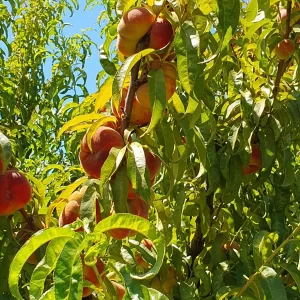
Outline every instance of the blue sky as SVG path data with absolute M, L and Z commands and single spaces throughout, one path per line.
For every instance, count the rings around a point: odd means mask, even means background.
M 101 29 L 98 24 L 96 24 L 98 16 L 103 9 L 100 5 L 95 6 L 92 10 L 84 10 L 85 5 L 85 1 L 78 1 L 82 3 L 81 4 L 79 10 L 74 11 L 72 18 L 70 16 L 69 10 L 64 18 L 64 22 L 73 24 L 65 27 L 64 32 L 66 36 L 70 36 L 76 33 L 80 34 L 82 29 L 92 28 L 93 29 L 86 32 L 97 45 L 98 48 L 103 42 L 100 38 L 100 31 Z M 101 69 L 102 69 L 99 61 L 98 54 L 98 50 L 95 46 L 92 49 L 92 56 L 87 59 L 85 67 L 85 70 L 88 76 L 86 86 L 89 92 L 92 93 L 96 91 L 96 76 Z

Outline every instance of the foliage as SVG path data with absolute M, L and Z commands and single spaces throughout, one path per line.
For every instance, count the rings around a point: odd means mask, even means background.
M 15 235 L 25 225 L 21 212 L 0 219 L 0 283 L 0 299 L 81 299 L 82 287 L 92 285 L 83 280 L 80 253 L 85 252 L 87 262 L 99 255 L 105 261 L 107 278 L 123 282 L 126 290 L 125 299 L 280 299 L 296 299 L 300 297 L 299 243 L 300 199 L 299 157 L 300 139 L 299 42 L 295 54 L 286 60 L 279 60 L 273 50 L 284 37 L 296 42 L 299 38 L 299 20 L 292 25 L 277 21 L 280 4 L 289 10 L 291 20 L 297 20 L 300 11 L 294 9 L 295 1 L 232 0 L 162 1 L 101 1 L 105 9 L 97 20 L 106 24 L 102 30 L 104 41 L 100 48 L 100 62 L 103 69 L 98 75 L 99 91 L 89 95 L 85 86 L 88 74 L 84 71 L 85 60 L 99 41 L 91 41 L 86 32 L 69 37 L 64 36 L 63 14 L 78 9 L 78 1 L 12 1 L 0 2 L 0 34 L 1 38 L 0 59 L 0 155 L 4 170 L 9 163 L 23 171 L 32 183 L 33 197 L 26 210 L 31 222 L 41 225 L 45 221 L 45 228 L 36 233 L 21 247 Z M 111 151 L 102 169 L 100 180 L 88 178 L 79 163 L 78 155 L 82 136 L 89 129 L 88 141 L 99 127 L 107 122 L 117 122 L 112 115 L 111 103 L 120 104 L 122 87 L 130 81 L 129 74 L 140 59 L 141 69 L 161 53 L 152 49 L 146 49 L 126 59 L 116 51 L 117 26 L 124 12 L 142 4 L 164 14 L 172 25 L 175 35 L 167 50 L 175 49 L 177 73 L 176 93 L 165 102 L 165 83 L 159 70 L 148 73 L 152 114 L 151 124 L 143 127 L 131 126 L 124 132 L 125 148 Z M 67 228 L 58 228 L 58 218 L 70 195 L 82 185 L 88 186 L 79 219 Z M 149 221 L 126 212 L 128 180 L 146 202 L 150 204 Z M 142 145 L 160 157 L 162 166 L 151 189 Z M 252 144 L 258 145 L 261 152 L 261 170 L 246 176 L 243 171 L 251 159 Z M 101 288 L 93 286 L 101 299 L 118 299 L 110 281 L 103 280 Z M 136 230 L 137 235 L 120 241 L 111 238 L 107 231 L 116 228 Z M 136 249 L 151 266 L 144 270 L 133 260 Z M 148 251 L 139 242 L 145 236 L 153 241 L 156 252 Z M 101 203 L 102 222 L 95 224 L 95 200 Z M 25 261 L 36 252 L 40 261 L 35 267 Z M 86 1 L 87 8 L 94 9 L 98 1 Z M 51 64 L 51 77 L 44 69 Z M 116 209 L 116 214 L 110 216 L 112 204 Z M 74 231 L 82 226 L 84 231 Z

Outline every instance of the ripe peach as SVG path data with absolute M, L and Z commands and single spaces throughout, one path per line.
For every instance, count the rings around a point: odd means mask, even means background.
M 118 36 L 118 44 L 117 42 L 118 49 L 123 55 L 128 56 L 132 55 L 136 53 L 136 48 L 137 44 L 142 37 L 150 30 L 152 24 L 155 20 L 155 16 L 147 9 L 143 7 L 138 8 L 134 8 L 126 12 L 123 16 L 117 28 Z
M 171 63 L 154 61 L 151 65 L 150 68 L 154 70 L 161 68 L 163 71 L 165 79 L 166 95 L 166 101 L 168 101 L 173 95 L 176 89 L 176 69 Z M 142 106 L 148 109 L 152 108 L 151 107 L 149 93 L 149 86 L 148 82 L 146 82 L 139 87 L 136 92 L 136 96 L 138 101 L 140 102 Z
M 135 259 L 137 264 L 139 265 L 143 268 L 147 268 L 149 265 L 142 257 L 140 253 L 139 252 L 135 252 Z M 147 248 L 151 251 L 151 250 L 153 246 L 153 244 L 151 240 L 147 239 L 143 239 L 142 242 Z
M 274 51 L 279 59 L 284 60 L 290 57 L 294 54 L 295 50 L 295 46 L 294 42 L 289 39 L 285 39 L 278 43 L 277 45 L 274 49 Z
M 244 173 L 245 175 L 252 174 L 258 171 L 261 167 L 261 152 L 258 145 L 254 144 L 251 145 L 252 149 L 252 152 L 249 164 L 248 166 L 243 168 Z
M 30 184 L 26 177 L 22 174 L 16 170 L 8 170 L 2 175 L 0 175 L 0 216 L 9 215 L 22 208 L 30 201 L 32 192 Z
M 150 35 L 149 48 L 152 48 L 156 50 L 160 49 L 166 46 L 171 40 L 173 36 L 173 30 L 172 26 L 168 20 L 164 17 L 158 17 L 156 21 L 152 24 Z
M 79 192 L 81 191 L 77 191 L 73 192 L 69 197 L 68 199 L 69 203 L 71 201 L 75 201 L 79 203 L 83 200 L 82 199 L 83 195 Z
M 82 255 L 81 257 L 83 265 L 83 279 L 87 281 L 89 281 L 97 287 L 100 287 L 100 285 L 97 275 L 94 271 L 92 266 L 89 266 L 84 263 L 84 260 Z M 98 272 L 100 276 L 103 272 L 105 266 L 103 262 L 99 257 L 96 263 L 96 267 L 98 271 Z M 93 289 L 92 288 L 84 287 L 82 297 L 86 297 L 90 295 L 93 291 Z M 105 274 L 104 274 L 101 277 L 103 281 L 105 278 Z
M 131 182 L 129 180 L 128 192 L 128 196 L 126 197 L 130 200 L 136 199 L 138 197 L 135 191 L 132 186 Z M 150 182 L 150 188 L 154 183 L 154 177 Z
M 59 217 L 59 226 L 62 227 L 68 224 L 70 224 L 77 220 L 77 218 L 80 218 L 80 209 L 81 199 L 80 202 L 74 200 L 70 200 L 66 205 L 61 213 Z M 96 200 L 96 221 L 98 224 L 101 220 L 101 211 L 100 207 L 99 202 L 100 201 Z M 78 231 L 82 231 L 82 227 L 76 230 Z
M 151 111 L 150 106 L 149 108 L 143 107 L 136 97 L 134 97 L 133 101 L 133 105 L 131 113 L 130 122 L 132 124 L 140 126 L 144 125 L 150 122 L 152 114 Z M 119 119 L 124 112 L 126 95 L 128 91 L 128 87 L 126 87 L 122 89 L 122 98 L 118 110 L 114 107 L 113 106 L 113 111 L 114 115 Z
M 114 281 L 111 281 L 111 282 L 115 288 L 117 292 L 119 299 L 120 300 L 122 300 L 125 294 L 125 290 L 124 286 L 123 286 L 120 284 Z
M 124 142 L 122 136 L 115 130 L 109 127 L 105 126 L 100 126 L 96 131 L 91 140 L 91 151 L 89 148 L 87 142 L 87 135 L 85 135 L 82 141 L 79 155 L 82 166 L 86 173 L 92 177 L 96 178 L 100 178 L 101 169 L 104 163 L 107 158 L 112 147 L 118 147 L 120 148 L 124 146 Z

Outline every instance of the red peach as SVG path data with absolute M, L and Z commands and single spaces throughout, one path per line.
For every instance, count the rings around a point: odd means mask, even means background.
M 30 201 L 32 193 L 31 187 L 29 182 L 25 176 L 16 170 L 8 170 L 2 175 L 0 175 L 0 216 L 9 215 L 22 208 Z

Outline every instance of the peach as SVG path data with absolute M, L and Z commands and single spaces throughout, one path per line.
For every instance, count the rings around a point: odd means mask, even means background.
M 280 23 L 284 23 L 286 21 L 287 17 L 287 9 L 280 7 L 279 10 L 279 14 L 277 16 L 277 22 Z M 300 16 L 300 15 L 297 14 L 296 16 L 291 15 L 290 25 L 293 26 L 298 20 Z M 296 2 L 295 1 L 295 6 L 296 7 L 292 8 L 291 14 L 293 14 L 299 10 L 299 4 Z
M 77 220 L 77 218 L 80 218 L 80 209 L 81 199 L 80 202 L 74 200 L 70 200 L 66 205 L 61 213 L 59 217 L 59 226 L 62 227 L 68 224 L 70 224 Z M 101 220 L 101 211 L 99 203 L 99 202 L 96 198 L 96 221 L 98 224 Z M 76 230 L 78 231 L 82 231 L 82 227 Z
M 147 149 L 144 149 L 145 157 L 146 161 L 146 164 L 149 170 L 150 176 L 150 177 L 151 182 L 159 171 L 161 166 L 161 162 L 159 158 L 153 153 Z
M 251 145 L 252 151 L 252 152 L 249 164 L 245 167 L 243 169 L 245 175 L 253 174 L 254 173 L 258 171 L 261 167 L 261 152 L 258 145 L 254 144 Z
M 136 53 L 136 48 L 137 44 L 142 37 L 147 34 L 155 20 L 155 16 L 147 9 L 143 7 L 138 8 L 134 8 L 126 12 L 123 16 L 117 28 L 118 36 L 118 40 L 117 45 L 118 49 L 123 55 L 128 56 L 132 55 Z
M 111 281 L 111 282 L 116 290 L 118 295 L 118 299 L 121 300 L 122 300 L 125 294 L 125 290 L 124 286 L 123 286 L 120 284 L 114 281 Z
M 84 263 L 84 260 L 82 255 L 81 257 L 83 265 L 83 279 L 90 282 L 96 286 L 96 287 L 100 287 L 101 286 L 96 273 L 94 271 L 92 266 L 89 266 Z M 104 265 L 103 261 L 99 258 L 98 258 L 96 263 L 96 267 L 100 276 L 102 273 L 102 276 L 101 277 L 103 281 L 105 279 L 105 275 L 103 274 L 105 265 Z M 93 291 L 93 289 L 92 288 L 84 287 L 82 297 L 86 297 L 90 295 Z
M 274 49 L 275 54 L 276 54 L 279 59 L 283 60 L 287 59 L 293 55 L 295 51 L 295 45 L 292 40 L 288 39 L 284 39 L 279 43 L 277 45 Z
M 131 113 L 130 122 L 132 124 L 140 126 L 144 125 L 150 122 L 152 114 L 150 108 L 144 108 L 135 96 L 133 100 L 133 105 Z M 128 87 L 126 87 L 122 89 L 122 97 L 119 108 L 117 110 L 114 106 L 113 108 L 113 112 L 114 114 L 117 118 L 121 118 L 121 116 L 124 112 L 125 105 L 125 101 L 128 90 Z
M 160 68 L 161 68 L 164 74 L 166 91 L 166 101 L 168 101 L 173 95 L 176 89 L 176 68 L 171 64 L 172 63 L 155 61 L 151 63 L 150 69 L 156 70 Z M 143 84 L 137 89 L 136 94 L 137 99 L 141 104 L 144 108 L 150 109 L 151 107 L 149 93 L 149 86 L 148 82 L 147 82 Z
M 238 251 L 240 250 L 240 245 L 235 241 L 228 241 L 224 243 L 223 243 L 221 247 L 221 250 L 224 252 L 229 252 L 227 251 L 232 250 L 234 249 Z
M 0 175 L 0 216 L 3 216 L 12 214 L 16 211 L 22 208 L 30 201 L 32 193 L 31 185 L 25 176 L 16 170 L 8 170 L 2 175 Z
M 142 257 L 140 253 L 139 252 L 135 252 L 135 257 L 136 263 L 142 267 L 143 268 L 147 268 L 149 265 Z M 151 252 L 151 250 L 153 246 L 153 244 L 151 240 L 147 239 L 143 239 L 142 241 L 142 245 L 143 243 Z
M 87 135 L 85 135 L 81 143 L 80 151 L 79 155 L 82 167 L 89 176 L 96 178 L 100 178 L 101 170 L 102 166 L 107 158 L 112 147 L 120 148 L 124 146 L 124 142 L 122 136 L 115 130 L 107 126 L 100 126 L 92 137 L 91 142 L 91 149 L 89 149 L 87 141 Z
M 162 48 L 169 44 L 173 36 L 173 30 L 172 26 L 168 20 L 164 17 L 158 17 L 156 21 L 152 24 L 150 35 L 149 48 L 153 48 L 153 49 L 157 50 Z
M 82 201 L 83 195 L 78 191 L 73 192 L 69 197 L 68 199 L 69 203 L 71 201 L 75 201 L 79 203 Z

